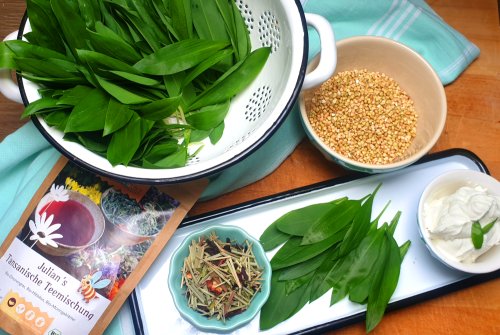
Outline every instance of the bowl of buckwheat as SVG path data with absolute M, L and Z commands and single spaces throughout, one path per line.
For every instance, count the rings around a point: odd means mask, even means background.
M 337 43 L 338 60 L 335 73 L 323 85 L 302 92 L 299 101 L 302 122 L 306 133 L 311 141 L 323 154 L 326 158 L 352 170 L 370 173 L 390 172 L 410 165 L 426 154 L 436 143 L 444 128 L 447 111 L 446 98 L 443 86 L 438 76 L 425 59 L 412 49 L 398 42 L 382 37 L 360 36 L 345 39 Z M 310 62 L 308 71 L 313 70 L 319 61 L 319 55 Z

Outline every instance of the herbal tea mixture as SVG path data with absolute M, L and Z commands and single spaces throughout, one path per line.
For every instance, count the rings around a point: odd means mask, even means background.
M 242 313 L 247 309 L 256 293 L 260 291 L 263 271 L 256 262 L 252 249 L 252 245 L 247 241 L 242 245 L 232 242 L 228 238 L 224 243 L 212 232 L 210 236 L 201 238 L 197 241 L 193 240 L 189 248 L 189 255 L 185 258 L 182 273 L 181 287 L 185 287 L 189 306 L 203 315 L 224 321 L 232 316 Z
M 325 144 L 340 154 L 358 162 L 372 164 L 388 164 L 401 159 L 411 144 L 416 135 L 417 117 L 413 101 L 392 78 L 382 73 L 372 72 L 365 70 L 353 70 L 339 73 L 325 82 L 314 92 L 310 104 L 308 117 L 312 127 L 316 133 Z

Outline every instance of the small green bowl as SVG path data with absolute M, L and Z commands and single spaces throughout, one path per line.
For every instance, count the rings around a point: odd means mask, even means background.
M 191 234 L 186 238 L 174 252 L 171 259 L 170 268 L 168 279 L 168 285 L 175 305 L 182 317 L 194 326 L 202 331 L 209 332 L 225 333 L 230 332 L 250 322 L 258 313 L 270 295 L 271 277 L 272 272 L 270 263 L 261 244 L 241 228 L 233 226 L 212 226 Z M 193 240 L 197 240 L 202 236 L 209 236 L 211 232 L 215 232 L 219 239 L 224 240 L 228 238 L 238 243 L 242 243 L 247 239 L 253 246 L 253 250 L 256 260 L 260 267 L 264 269 L 263 280 L 260 292 L 256 293 L 248 309 L 242 313 L 229 318 L 225 323 L 219 320 L 207 318 L 189 307 L 185 293 L 185 289 L 181 287 L 181 271 L 184 260 L 189 255 L 189 246 Z

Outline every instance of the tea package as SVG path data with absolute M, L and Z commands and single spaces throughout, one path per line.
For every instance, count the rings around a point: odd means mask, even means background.
M 0 327 L 11 334 L 101 334 L 173 234 L 180 223 L 202 192 L 206 182 L 201 180 L 179 185 L 160 186 L 140 185 L 126 185 L 88 172 L 61 158 L 34 196 L 18 222 L 0 248 Z

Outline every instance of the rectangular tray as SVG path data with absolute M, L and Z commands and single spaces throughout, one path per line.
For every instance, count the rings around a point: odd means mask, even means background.
M 476 155 L 469 151 L 461 149 L 453 149 L 429 155 L 412 166 L 392 173 L 375 175 L 357 174 L 328 181 L 234 206 L 202 215 L 185 219 L 165 248 L 139 284 L 129 299 L 134 320 L 134 325 L 137 334 L 164 334 L 166 326 L 170 334 L 200 334 L 200 332 L 181 317 L 173 303 L 167 284 L 171 254 L 187 235 L 200 228 L 212 225 L 234 225 L 239 226 L 258 239 L 262 232 L 277 218 L 291 210 L 315 203 L 325 202 L 344 196 L 355 199 L 360 198 L 373 191 L 378 184 L 383 183 L 373 203 L 373 213 L 379 213 L 387 202 L 391 202 L 380 222 L 388 221 L 400 209 L 402 213 L 395 235 L 398 244 L 410 239 L 412 244 L 403 262 L 398 286 L 388 306 L 388 310 L 399 308 L 453 291 L 500 276 L 500 271 L 484 275 L 471 275 L 450 269 L 431 256 L 420 237 L 417 222 L 417 209 L 420 195 L 427 184 L 434 178 L 446 171 L 454 169 L 468 169 L 488 173 L 488 169 Z M 256 334 L 308 334 L 322 332 L 364 320 L 365 316 L 366 306 L 353 303 L 345 299 L 334 305 L 329 307 L 330 293 L 302 308 L 300 312 L 271 329 L 263 332 L 259 331 L 259 316 L 246 325 L 235 333 Z M 268 253 L 269 260 L 277 250 Z

